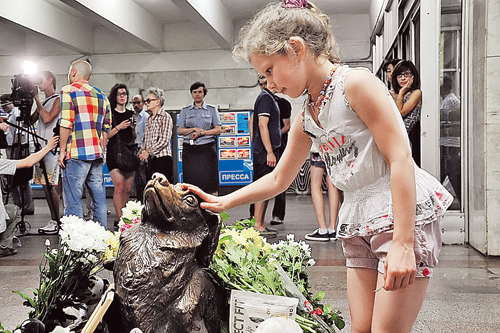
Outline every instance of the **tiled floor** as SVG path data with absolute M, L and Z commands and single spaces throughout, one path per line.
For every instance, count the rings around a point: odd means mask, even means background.
M 434 271 L 435 277 L 431 279 L 427 296 L 422 309 L 412 332 L 437 332 L 441 333 L 470 332 L 500 332 L 500 258 L 492 257 L 484 257 L 470 246 L 443 246 L 439 267 Z M 0 321 L 5 328 L 12 329 L 26 318 L 28 309 L 22 305 L 23 301 L 13 290 L 24 291 L 28 288 L 35 288 L 38 284 L 38 266 L 46 237 L 35 234 L 38 228 L 44 226 L 50 217 L 44 199 L 35 199 L 36 215 L 24 217 L 32 226 L 31 234 L 21 237 L 22 246 L 16 256 L 0 258 Z M 347 325 L 343 332 L 348 332 L 350 328 L 346 289 L 346 271 L 340 241 L 332 241 L 324 243 L 310 242 L 317 265 L 308 270 L 314 290 L 325 290 L 327 295 L 323 302 L 342 311 Z M 284 238 L 287 233 L 294 233 L 297 239 L 303 239 L 304 235 L 317 227 L 310 196 L 304 195 L 288 195 L 287 200 L 287 214 L 284 225 L 278 226 L 279 232 L 278 240 Z M 231 220 L 248 216 L 248 207 L 240 207 L 228 211 Z M 108 224 L 111 228 L 115 216 L 111 199 L 108 199 L 108 209 L 112 211 L 108 218 Z M 55 240 L 56 235 L 47 238 Z

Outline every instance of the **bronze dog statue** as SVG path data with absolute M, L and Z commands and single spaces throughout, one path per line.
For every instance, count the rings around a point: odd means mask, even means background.
M 208 266 L 217 247 L 221 224 L 220 215 L 199 208 L 199 198 L 190 192 L 182 189 L 180 185 L 172 186 L 162 174 L 155 174 L 148 183 L 144 193 L 144 206 L 142 222 L 123 232 L 121 236 L 119 249 L 113 268 L 117 296 L 125 332 L 137 327 L 145 333 L 174 332 L 184 333 L 199 332 L 220 333 L 220 317 L 225 315 L 219 313 L 225 304 L 211 279 L 202 268 Z

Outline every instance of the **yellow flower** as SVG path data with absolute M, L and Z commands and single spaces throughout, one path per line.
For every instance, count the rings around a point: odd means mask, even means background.
M 266 242 L 262 248 L 262 250 L 265 254 L 269 254 L 272 248 L 271 244 L 267 243 Z
M 116 257 L 116 252 L 113 250 L 109 248 L 106 248 L 104 254 L 104 260 L 111 259 Z
M 241 231 L 241 236 L 248 240 L 253 240 L 254 244 L 260 243 L 262 242 L 262 238 L 257 230 L 253 228 L 248 228 Z
M 243 245 L 245 248 L 247 245 L 247 239 L 239 234 L 237 235 L 232 236 L 232 238 L 237 245 Z

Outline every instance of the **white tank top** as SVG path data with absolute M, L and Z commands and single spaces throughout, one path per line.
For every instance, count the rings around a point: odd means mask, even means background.
M 61 117 L 60 112 L 59 115 L 55 117 L 52 121 L 48 123 L 44 123 L 40 116 L 39 118 L 38 123 L 38 135 L 48 140 L 54 135 L 53 130 L 57 123 Z M 42 104 L 49 113 L 52 108 L 59 95 L 56 93 L 46 98 L 42 103 Z M 41 140 L 40 141 L 41 146 L 43 147 L 47 144 Z
M 344 192 L 344 201 L 339 212 L 338 236 L 342 238 L 347 238 L 359 235 L 364 236 L 390 229 L 393 224 L 392 202 L 390 182 L 390 170 L 382 154 L 376 145 L 373 136 L 366 125 L 350 106 L 346 98 L 344 86 L 346 74 L 352 69 L 347 66 L 342 66 L 337 69 L 336 74 L 326 92 L 318 118 L 323 128 L 319 127 L 310 115 L 307 100 L 303 104 L 301 113 L 304 132 L 310 136 L 315 147 L 319 152 L 326 165 L 326 169 L 334 185 Z M 435 221 L 438 215 L 442 214 L 452 202 L 453 198 L 437 180 L 426 172 L 414 165 L 417 193 L 416 224 L 425 224 Z M 385 88 L 394 112 L 409 149 L 409 142 L 403 121 L 398 110 L 387 89 Z

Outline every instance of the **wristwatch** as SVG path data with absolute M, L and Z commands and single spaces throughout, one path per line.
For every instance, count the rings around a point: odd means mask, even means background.
M 200 131 L 200 136 L 204 136 L 204 132 L 202 131 Z

